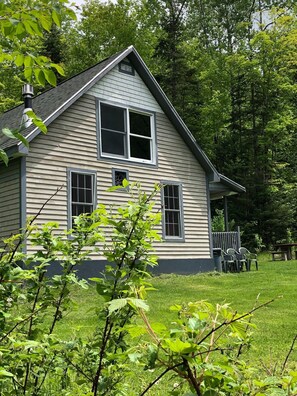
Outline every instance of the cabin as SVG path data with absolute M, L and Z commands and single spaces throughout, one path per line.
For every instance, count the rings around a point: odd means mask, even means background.
M 130 47 L 35 97 L 31 91 L 25 91 L 25 103 L 6 112 L 0 116 L 0 130 L 5 127 L 13 129 L 18 128 L 24 115 L 24 108 L 32 108 L 48 127 L 46 135 L 28 121 L 21 134 L 29 141 L 29 148 L 19 141 L 0 135 L 0 147 L 5 150 L 10 158 L 9 166 L 0 163 L 0 238 L 7 237 L 24 227 L 27 217 L 36 214 L 44 203 L 58 188 L 63 187 L 44 208 L 36 222 L 58 221 L 62 229 L 71 228 L 74 216 L 94 209 L 98 203 L 124 205 L 128 194 L 123 190 L 108 192 L 109 187 L 120 184 L 124 178 L 130 181 L 140 181 L 144 190 L 151 191 L 155 183 L 160 183 L 164 186 L 156 202 L 157 207 L 163 211 L 163 220 L 158 230 L 163 240 L 155 244 L 156 252 L 159 258 L 158 272 L 190 273 L 214 270 L 212 243 L 210 209 L 211 200 L 246 191 L 244 187 L 219 174 L 176 111 L 134 47 Z M 104 257 L 99 256 L 85 262 L 81 271 L 90 276 L 97 275 L 104 264 Z M 33 247 L 27 244 L 26 252 L 32 252 Z

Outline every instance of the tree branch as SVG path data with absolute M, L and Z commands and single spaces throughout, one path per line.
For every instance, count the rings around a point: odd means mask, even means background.
M 286 357 L 282 366 L 281 374 L 282 373 L 283 373 L 285 369 L 287 362 L 294 348 L 295 343 L 297 339 L 297 334 L 296 334 L 293 339 L 291 346 Z

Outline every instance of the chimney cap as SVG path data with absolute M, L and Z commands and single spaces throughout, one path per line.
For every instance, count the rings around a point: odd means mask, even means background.
M 32 85 L 26 83 L 26 84 L 23 85 L 22 90 L 22 94 L 23 96 L 28 95 L 33 96 L 34 94 L 34 90 Z

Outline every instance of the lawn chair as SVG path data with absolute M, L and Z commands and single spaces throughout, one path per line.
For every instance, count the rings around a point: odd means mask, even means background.
M 243 269 L 244 264 L 248 272 L 248 261 L 246 257 L 241 253 L 237 252 L 234 248 L 228 248 L 227 250 L 227 254 L 230 254 L 234 256 L 236 261 L 237 271 L 238 272 L 242 271 Z
M 222 251 L 222 261 L 223 271 L 226 272 L 236 272 L 237 270 L 236 260 L 234 255 L 230 254 L 225 253 L 227 252 Z
M 239 250 L 240 253 L 246 257 L 248 264 L 248 270 L 252 269 L 251 268 L 251 264 L 254 263 L 257 271 L 258 269 L 258 265 L 257 254 L 253 253 L 250 252 L 247 248 L 243 247 L 242 246 Z

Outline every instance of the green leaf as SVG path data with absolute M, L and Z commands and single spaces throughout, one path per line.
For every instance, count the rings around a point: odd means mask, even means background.
M 44 72 L 45 78 L 51 85 L 55 86 L 57 82 L 56 79 L 56 77 L 53 71 L 48 69 L 44 69 Z
M 59 27 L 61 26 L 61 15 L 58 14 L 56 10 L 53 10 L 52 13 L 52 18 L 55 24 Z
M 23 135 L 19 133 L 15 133 L 15 137 L 20 141 L 22 142 L 24 146 L 28 148 L 29 146 L 29 144 L 27 140 Z
M 149 306 L 141 299 L 134 299 L 136 298 L 132 299 L 133 298 L 129 299 L 128 300 L 129 304 L 134 307 L 137 308 L 142 309 L 146 311 L 150 310 L 149 309 Z
M 166 331 L 167 331 L 167 327 L 162 323 L 155 322 L 157 323 L 151 323 L 151 326 L 154 331 L 154 332 L 159 333 Z
M 128 332 L 132 338 L 137 338 L 145 334 L 146 334 L 146 330 L 145 326 L 136 325 L 132 325 L 127 327 Z
M 16 56 L 16 57 L 14 62 L 16 66 L 20 67 L 21 66 L 23 65 L 24 61 L 24 55 L 20 53 Z
M 6 166 L 8 165 L 8 161 L 9 161 L 8 157 L 4 150 L 0 148 L 0 159 L 4 162 Z
M 116 311 L 117 310 L 121 309 L 126 306 L 128 302 L 127 299 L 116 299 L 111 301 L 107 304 L 109 305 L 108 309 L 110 314 Z
M 34 62 L 33 61 L 32 57 L 28 55 L 24 57 L 24 66 L 28 68 L 32 67 Z
M 42 69 L 36 69 L 38 68 L 34 69 L 34 74 L 38 83 L 44 86 L 45 84 L 45 77 L 44 73 Z
M 25 28 L 26 32 L 33 36 L 34 34 L 35 36 L 35 29 L 33 29 L 33 26 L 32 26 L 34 22 L 28 20 L 24 20 L 23 23 L 23 24 Z
M 172 352 L 182 354 L 189 353 L 195 351 L 196 348 L 188 342 L 184 342 L 179 339 L 173 339 L 175 340 L 167 339 L 165 341 L 166 344 Z
M 129 181 L 125 179 L 124 179 L 122 183 L 123 187 L 126 188 L 129 186 Z
M 14 375 L 8 371 L 2 368 L 0 368 L 0 377 L 14 377 Z
M 8 137 L 12 139 L 16 139 L 14 132 L 8 128 L 3 128 L 2 131 L 3 134 Z
M 37 116 L 36 115 L 32 110 L 30 110 L 26 112 L 27 116 L 31 119 L 35 126 L 36 126 L 44 133 L 48 132 L 47 131 L 47 127 L 46 126 L 41 119 Z
M 122 186 L 113 186 L 109 188 L 105 191 L 109 192 L 113 192 L 118 190 L 122 188 Z
M 132 363 L 136 363 L 139 362 L 139 358 L 142 357 L 142 354 L 138 353 L 139 352 L 136 352 L 128 354 L 128 356 L 129 358 Z
M 64 69 L 58 64 L 52 63 L 49 65 L 53 68 L 55 68 L 60 75 L 65 76 L 65 74 Z
M 32 78 L 32 69 L 30 68 L 25 68 L 24 72 L 24 76 L 27 81 L 30 82 L 31 82 Z
M 50 30 L 52 26 L 52 20 L 46 15 L 39 14 L 39 21 L 41 25 L 46 31 L 50 31 Z

